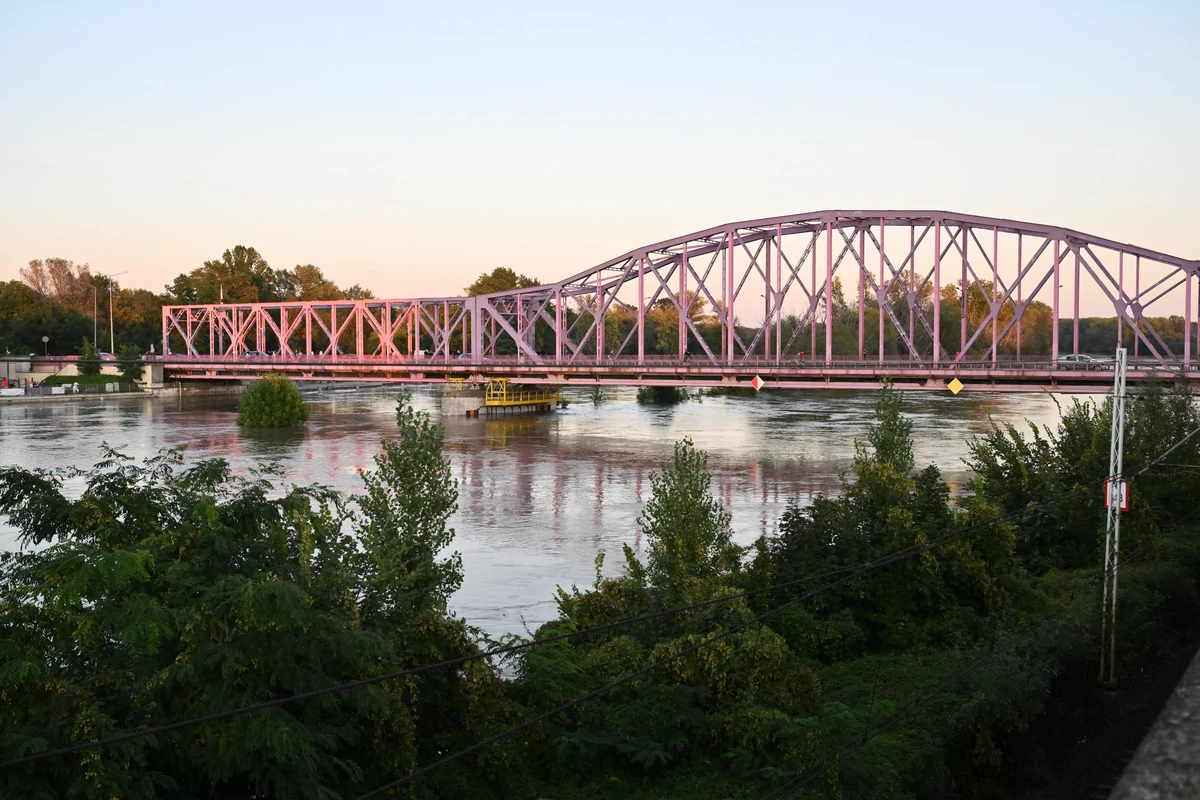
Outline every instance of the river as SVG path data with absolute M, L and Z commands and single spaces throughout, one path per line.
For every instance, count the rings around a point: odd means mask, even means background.
M 789 498 L 805 503 L 816 494 L 840 491 L 839 471 L 850 466 L 856 439 L 864 439 L 877 395 L 870 392 L 772 392 L 756 398 L 706 398 L 672 406 L 639 406 L 632 389 L 608 389 L 604 401 L 595 405 L 587 391 L 568 392 L 569 408 L 552 413 L 476 420 L 446 419 L 446 452 L 460 486 L 459 510 L 452 521 L 465 570 L 464 586 L 451 599 L 451 609 L 490 634 L 526 633 L 553 616 L 555 587 L 591 584 L 597 550 L 607 551 L 606 574 L 621 570 L 623 543 L 645 555 L 636 520 L 650 489 L 650 476 L 671 453 L 674 441 L 687 436 L 709 453 L 715 494 L 732 513 L 735 540 L 744 544 L 773 532 Z M 164 448 L 187 446 L 189 458 L 223 457 L 241 473 L 259 462 L 277 460 L 293 484 L 322 483 L 350 493 L 361 490 L 360 470 L 370 469 L 382 439 L 394 433 L 394 389 L 348 386 L 308 394 L 313 413 L 303 430 L 252 432 L 235 426 L 236 397 L 102 400 L 0 407 L 0 464 L 48 468 L 85 465 L 99 460 L 102 442 L 140 459 Z M 913 422 L 917 467 L 934 462 L 953 486 L 966 481 L 967 441 L 988 429 L 988 418 L 1019 423 L 1025 419 L 1054 426 L 1060 411 L 1049 394 L 960 394 L 918 392 L 905 394 L 904 409 Z M 414 404 L 439 418 L 437 390 L 428 387 L 415 391 Z M 15 532 L 0 521 L 0 550 L 17 547 Z

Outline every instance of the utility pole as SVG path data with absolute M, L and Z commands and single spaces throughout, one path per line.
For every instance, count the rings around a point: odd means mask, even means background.
M 113 305 L 113 283 L 112 278 L 121 275 L 126 274 L 127 270 L 123 272 L 108 276 L 108 289 L 110 297 L 109 309 L 110 315 L 110 349 L 109 353 L 112 354 L 115 347 Z
M 1115 652 L 1120 525 L 1121 513 L 1128 504 L 1128 487 L 1123 475 L 1123 436 L 1124 432 L 1127 352 L 1125 348 L 1117 348 L 1114 364 L 1114 379 L 1109 476 L 1105 484 L 1106 527 L 1101 649 L 1100 682 L 1103 687 L 1111 690 L 1116 688 L 1115 665 Z

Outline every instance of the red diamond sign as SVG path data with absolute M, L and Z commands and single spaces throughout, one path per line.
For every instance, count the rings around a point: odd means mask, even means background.
M 764 384 L 765 386 L 765 381 L 760 377 L 756 375 L 750 382 L 750 383 L 756 391 L 759 391 Z

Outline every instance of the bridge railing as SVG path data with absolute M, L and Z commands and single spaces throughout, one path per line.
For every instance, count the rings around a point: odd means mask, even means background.
M 199 364 L 246 368 L 280 366 L 408 366 L 412 368 L 424 366 L 440 370 L 461 368 L 478 371 L 491 368 L 522 369 L 530 371 L 561 370 L 575 371 L 596 368 L 681 368 L 698 371 L 793 370 L 841 369 L 875 371 L 880 369 L 930 371 L 965 370 L 1044 371 L 1048 370 L 1066 372 L 1112 370 L 1112 360 L 1092 362 L 1065 362 L 1043 357 L 1017 359 L 1013 356 L 1000 356 L 996 359 L 972 357 L 937 361 L 916 360 L 906 356 L 886 355 L 882 361 L 878 357 L 859 359 L 855 356 L 837 355 L 827 362 L 822 355 L 814 359 L 795 356 L 780 358 L 757 356 L 741 357 L 733 362 L 659 355 L 642 357 L 628 355 L 566 360 L 543 356 L 539 362 L 522 355 L 499 355 L 475 359 L 459 357 L 305 354 L 248 356 L 243 355 L 167 355 L 160 360 L 166 364 Z M 1200 363 L 1186 364 L 1178 358 L 1164 362 L 1143 359 L 1130 362 L 1129 370 L 1176 373 L 1200 371 Z

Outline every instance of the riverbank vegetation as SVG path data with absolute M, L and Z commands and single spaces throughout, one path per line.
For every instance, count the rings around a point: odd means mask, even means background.
M 0 470 L 0 511 L 32 549 L 0 556 L 0 761 L 447 661 L 452 664 L 85 751 L 0 769 L 0 796 L 18 798 L 357 797 L 492 738 L 496 741 L 422 775 L 391 796 L 422 798 L 870 798 L 1011 796 L 1050 777 L 1065 743 L 1105 722 L 1116 707 L 1096 702 L 1103 508 L 1098 499 L 1107 464 L 1109 407 L 1072 404 L 1055 430 L 997 424 L 970 446 L 971 485 L 955 498 L 935 466 L 917 464 L 901 395 L 885 389 L 837 496 L 789 506 L 775 534 L 743 547 L 735 543 L 736 520 L 713 496 L 706 454 L 684 439 L 656 475 L 640 519 L 642 552 L 625 547 L 619 568 L 606 576 L 601 553 L 592 585 L 558 590 L 556 616 L 537 631 L 538 647 L 512 636 L 495 643 L 446 608 L 464 577 L 449 525 L 458 488 L 442 451 L 442 430 L 400 398 L 397 437 L 385 443 L 357 498 L 316 487 L 284 487 L 270 470 L 238 477 L 220 459 L 186 463 L 177 451 L 137 464 L 112 451 L 85 478 L 82 494 L 64 491 L 66 475 L 11 467 Z M 1190 517 L 1200 484 L 1194 472 L 1157 466 L 1135 482 L 1123 530 L 1118 673 L 1127 683 L 1198 638 L 1200 531 Z M 1200 421 L 1190 396 L 1151 389 L 1130 402 L 1127 468 L 1147 466 Z M 1199 436 L 1171 454 L 1170 464 L 1200 464 Z M 501 656 L 477 657 L 495 646 L 520 647 Z
M 309 411 L 296 384 L 286 376 L 278 373 L 268 373 L 248 386 L 241 396 L 238 408 L 237 422 L 239 426 L 255 428 L 280 428 L 297 426 L 307 420 Z

